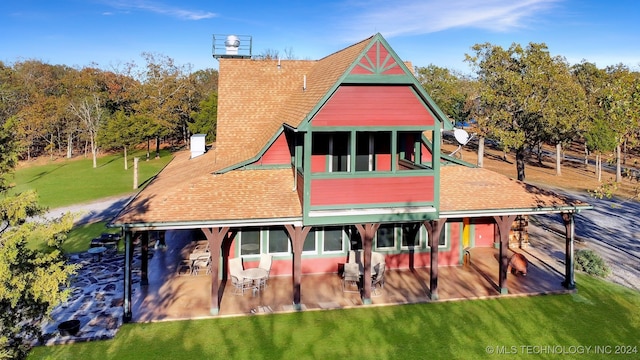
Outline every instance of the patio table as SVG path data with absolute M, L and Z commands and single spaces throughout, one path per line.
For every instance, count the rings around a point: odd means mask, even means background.
M 260 289 L 259 285 L 261 280 L 267 278 L 268 273 L 265 269 L 259 268 L 250 268 L 244 270 L 240 272 L 240 276 L 246 279 L 253 280 L 253 295 L 255 296 Z
M 103 246 L 99 246 L 101 247 L 93 247 L 88 249 L 87 252 L 91 254 L 93 257 L 94 262 L 96 259 L 96 257 L 99 262 L 101 259 L 102 254 L 107 250 L 107 248 Z

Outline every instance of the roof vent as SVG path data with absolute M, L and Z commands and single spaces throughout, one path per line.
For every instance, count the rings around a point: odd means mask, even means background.
M 227 35 L 213 34 L 213 57 L 217 59 L 222 58 L 243 58 L 248 59 L 252 57 L 251 50 L 252 52 L 252 37 L 247 35 L 241 35 L 225 34 Z
M 204 154 L 206 150 L 205 143 L 206 134 L 193 134 L 190 139 L 191 149 L 191 158 L 194 158 Z

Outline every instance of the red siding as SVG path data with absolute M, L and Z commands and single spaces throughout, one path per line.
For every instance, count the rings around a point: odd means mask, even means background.
M 482 224 L 478 223 L 474 225 L 474 245 L 477 247 L 492 247 L 494 241 L 495 225 L 492 223 L 484 223 Z
M 409 86 L 341 86 L 327 103 L 312 120 L 313 126 L 433 126 L 434 118 Z
M 326 155 L 312 155 L 311 158 L 311 172 L 314 173 L 319 173 L 326 172 Z
M 430 163 L 432 160 L 432 154 L 430 149 L 423 144 L 421 147 L 422 153 L 422 163 Z
M 291 164 L 291 157 L 285 135 L 281 134 L 265 153 L 261 159 L 260 163 L 265 164 Z
M 315 179 L 311 181 L 311 198 L 310 202 L 311 206 L 334 205 L 390 203 L 430 202 L 434 200 L 434 178 L 430 176 L 415 176 L 409 177 L 367 178 L 327 179 Z
M 390 171 L 391 169 L 391 161 L 392 159 L 390 154 L 380 154 L 376 155 L 376 171 Z

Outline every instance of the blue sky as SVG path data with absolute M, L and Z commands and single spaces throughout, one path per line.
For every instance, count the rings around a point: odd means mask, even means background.
M 298 59 L 318 59 L 380 31 L 401 58 L 419 66 L 435 65 L 470 73 L 469 67 L 463 60 L 474 44 L 487 42 L 507 48 L 514 42 L 525 45 L 531 42 L 546 43 L 552 55 L 564 56 L 572 64 L 585 59 L 601 67 L 622 63 L 637 71 L 640 65 L 640 1 L 564 0 L 393 0 L 299 1 L 129 0 L 1 0 L 0 5 L 0 61 L 7 63 L 35 58 L 48 63 L 81 67 L 95 63 L 106 70 L 132 61 L 142 66 L 141 52 L 149 52 L 168 56 L 181 65 L 191 64 L 194 70 L 205 68 L 217 68 L 217 61 L 212 58 L 212 34 L 239 34 L 252 36 L 254 55 L 269 49 L 282 53 L 289 48 Z

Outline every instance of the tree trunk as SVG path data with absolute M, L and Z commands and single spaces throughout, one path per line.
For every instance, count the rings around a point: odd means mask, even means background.
M 158 136 L 156 136 L 156 159 L 160 158 L 160 137 Z
M 598 182 L 601 182 L 601 154 L 598 154 L 597 153 L 595 163 L 596 161 L 595 167 L 596 165 L 596 175 Z
M 585 155 L 584 162 L 585 165 L 588 165 L 588 157 L 589 153 L 588 148 L 586 142 L 584 144 Z
M 90 143 L 92 156 L 93 166 L 93 168 L 97 168 L 97 147 L 95 143 L 95 139 L 93 135 L 91 135 Z
M 147 141 L 147 145 L 146 160 L 147 162 L 150 158 L 150 139 L 148 136 Z
M 67 144 L 67 157 L 68 159 L 72 158 L 73 154 L 73 136 L 70 132 L 68 135 Z
M 560 176 L 562 175 L 561 166 L 561 159 L 562 147 L 561 143 L 557 143 L 556 146 L 556 176 Z
M 128 170 L 127 153 L 127 147 L 125 146 L 123 147 L 124 153 L 124 169 L 127 170 Z
M 521 181 L 525 181 L 525 160 L 526 150 L 523 148 L 521 148 L 516 150 L 516 159 L 517 175 L 517 179 Z
M 478 140 L 478 146 L 477 165 L 478 167 L 482 168 L 483 166 L 484 149 L 485 145 L 485 138 L 481 136 Z
M 616 148 L 616 182 L 620 182 L 622 181 L 621 168 L 621 147 L 619 144 Z

